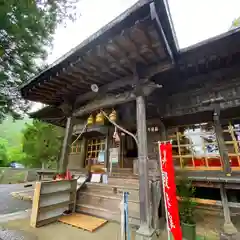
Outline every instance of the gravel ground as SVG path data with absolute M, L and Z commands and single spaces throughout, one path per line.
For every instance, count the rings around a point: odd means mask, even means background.
M 24 184 L 0 184 L 0 215 L 3 214 L 15 213 L 14 212 L 25 210 L 31 208 L 31 202 L 24 201 L 16 199 L 15 199 L 11 196 L 11 192 L 27 190 L 24 188 Z

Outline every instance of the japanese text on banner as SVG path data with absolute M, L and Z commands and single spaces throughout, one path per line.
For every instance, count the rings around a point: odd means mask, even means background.
M 174 166 L 172 156 L 172 145 L 169 143 L 159 144 L 160 161 L 162 174 L 163 188 L 164 193 L 165 197 L 165 201 L 168 218 L 168 227 L 174 238 L 174 240 L 182 240 L 182 236 L 179 217 L 178 206 L 177 198 L 176 193 L 176 186 L 175 181 Z

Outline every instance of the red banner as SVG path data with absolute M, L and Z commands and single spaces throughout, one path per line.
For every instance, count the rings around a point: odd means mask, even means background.
M 174 165 L 172 155 L 172 144 L 170 143 L 160 143 L 159 148 L 160 163 L 162 174 L 162 181 L 165 200 L 165 206 L 167 211 L 168 219 L 167 218 L 168 226 L 169 230 L 174 238 L 174 240 L 182 240 L 182 233 L 181 231 L 179 215 L 177 198 L 176 189 L 175 178 L 174 169 Z

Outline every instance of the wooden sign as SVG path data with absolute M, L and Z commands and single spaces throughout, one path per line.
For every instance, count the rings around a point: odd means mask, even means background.
M 111 148 L 109 149 L 110 153 L 110 157 L 108 158 L 110 158 L 110 162 L 114 164 L 114 163 L 118 163 L 119 161 L 119 148 Z

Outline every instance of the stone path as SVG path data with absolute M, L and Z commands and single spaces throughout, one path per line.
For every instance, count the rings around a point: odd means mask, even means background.
M 2 227 L 1 229 L 0 227 L 0 240 L 37 240 L 38 238 L 34 234 L 26 232 L 27 231 L 16 230 L 12 230 L 6 229 Z
M 31 208 L 31 202 L 24 201 L 16 199 L 15 199 L 11 196 L 11 192 L 22 191 L 27 189 L 24 188 L 24 184 L 0 184 L 0 215 L 2 214 L 6 214 L 15 212 Z

